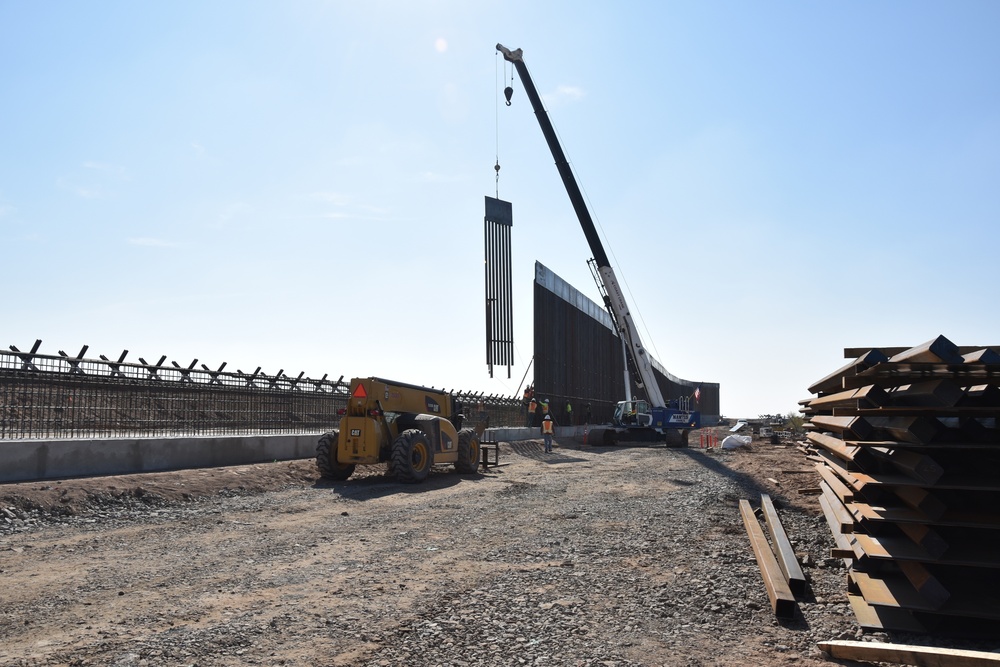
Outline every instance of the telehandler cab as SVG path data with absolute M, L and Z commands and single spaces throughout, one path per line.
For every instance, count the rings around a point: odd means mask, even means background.
M 462 428 L 461 406 L 449 392 L 377 378 L 353 378 L 350 383 L 350 397 L 338 428 L 322 436 L 317 445 L 317 467 L 322 477 L 335 480 L 345 480 L 352 475 L 357 464 L 388 463 L 388 471 L 400 481 L 410 483 L 421 482 L 427 477 L 432 465 L 453 463 L 459 473 L 475 473 L 479 470 L 481 450 L 480 441 L 486 424 L 480 423 L 474 428 Z

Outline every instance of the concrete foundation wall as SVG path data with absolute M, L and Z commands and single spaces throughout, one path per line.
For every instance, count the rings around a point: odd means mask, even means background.
M 249 464 L 274 461 L 313 458 L 320 433 L 291 435 L 115 439 L 29 440 L 0 442 L 0 483 L 8 483 L 78 477 L 125 474 Z M 488 429 L 487 439 L 505 442 L 542 438 L 539 428 L 514 427 Z M 586 426 L 556 427 L 555 437 L 582 437 Z
M 316 444 L 321 434 L 213 437 L 10 441 L 0 443 L 0 482 L 18 482 L 71 477 L 123 474 L 180 469 L 237 465 L 283 460 L 310 458 L 315 455 Z

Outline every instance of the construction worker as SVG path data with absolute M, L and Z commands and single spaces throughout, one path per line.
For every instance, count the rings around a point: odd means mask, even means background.
M 536 400 L 532 397 L 529 402 L 527 410 L 527 426 L 530 427 L 534 425 L 537 408 L 537 404 Z
M 543 418 L 550 415 L 549 406 L 549 399 L 544 399 L 541 404 L 542 410 Z
M 554 424 L 550 415 L 545 415 L 545 416 L 542 422 L 541 430 L 544 441 L 544 450 L 547 454 L 552 452 L 552 438 L 554 431 Z
M 568 399 L 565 404 L 564 413 L 564 425 L 569 426 L 573 426 L 572 411 L 572 407 L 571 403 Z

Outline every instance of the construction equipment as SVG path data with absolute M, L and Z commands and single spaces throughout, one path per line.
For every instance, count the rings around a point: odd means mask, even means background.
M 619 334 L 625 353 L 625 382 L 626 400 L 618 403 L 612 428 L 600 433 L 595 428 L 590 435 L 591 441 L 611 443 L 621 440 L 645 440 L 665 438 L 670 445 L 686 447 L 689 430 L 700 427 L 700 411 L 690 410 L 685 397 L 678 397 L 668 402 L 663 396 L 655 376 L 651 358 L 642 343 L 617 278 L 602 244 L 580 189 L 524 62 L 522 49 L 511 50 L 498 43 L 496 48 L 516 69 L 528 97 L 592 252 L 591 268 L 609 314 Z M 646 394 L 647 400 L 632 400 L 630 393 L 630 371 L 638 389 Z M 509 104 L 510 95 L 505 91 Z
M 323 435 L 318 442 L 316 459 L 319 472 L 326 479 L 345 480 L 354 473 L 356 465 L 388 463 L 388 473 L 401 482 L 414 483 L 424 481 L 433 465 L 453 464 L 459 473 L 477 473 L 480 465 L 481 440 L 486 423 L 480 422 L 473 428 L 463 428 L 462 406 L 446 391 L 372 377 L 351 379 L 350 396 L 338 428 Z

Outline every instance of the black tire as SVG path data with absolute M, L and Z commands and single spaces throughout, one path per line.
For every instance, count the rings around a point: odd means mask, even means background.
M 415 483 L 424 481 L 428 475 L 433 461 L 433 456 L 428 438 L 423 432 L 417 429 L 409 429 L 400 434 L 393 442 L 391 456 L 389 462 L 389 471 L 398 481 L 406 483 Z
M 689 429 L 671 429 L 666 431 L 665 436 L 665 443 L 668 448 L 687 448 L 688 446 Z
M 617 446 L 615 430 L 608 428 L 598 428 L 589 429 L 587 443 L 593 446 Z
M 320 475 L 324 478 L 339 481 L 345 480 L 351 476 L 355 470 L 355 464 L 341 464 L 336 461 L 335 453 L 339 437 L 339 430 L 335 429 L 321 437 L 317 445 L 316 462 Z
M 461 473 L 473 474 L 478 473 L 481 462 L 481 448 L 479 438 L 474 429 L 469 429 L 459 430 L 458 437 L 458 458 L 455 464 L 456 470 Z

